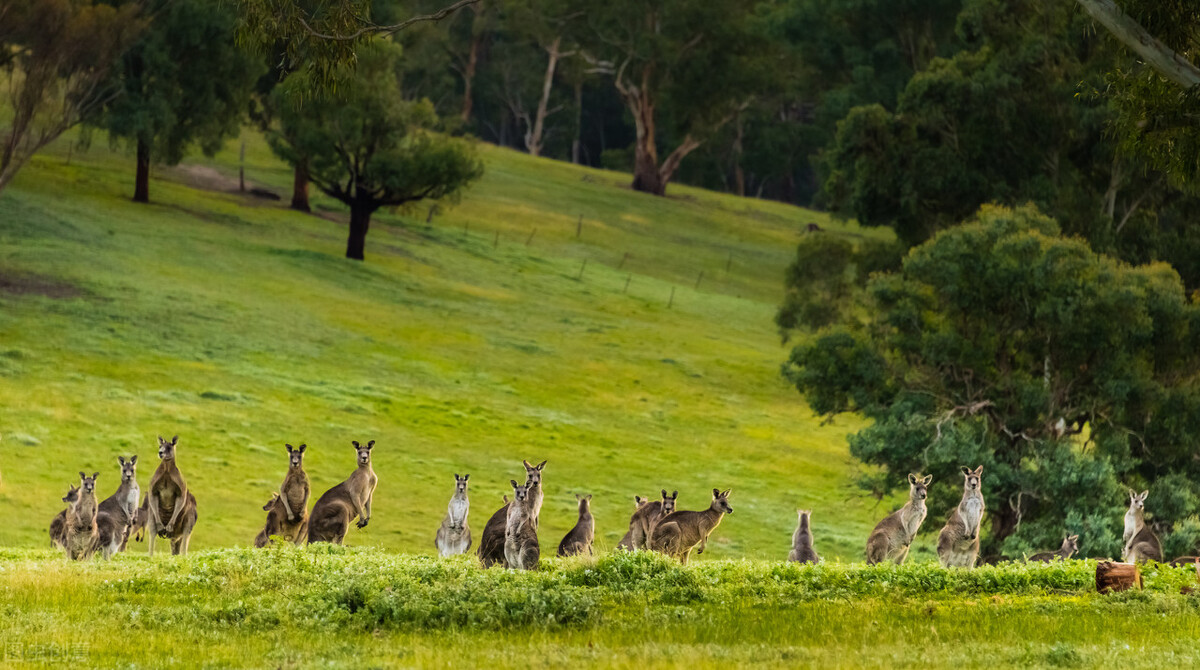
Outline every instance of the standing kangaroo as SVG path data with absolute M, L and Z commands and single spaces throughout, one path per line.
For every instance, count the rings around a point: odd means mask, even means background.
M 73 485 L 69 485 L 68 493 L 61 500 L 67 504 L 67 508 L 61 511 L 52 521 L 49 528 L 49 533 L 52 544 L 66 551 L 66 521 L 67 515 L 79 498 L 79 488 Z
M 297 448 L 289 444 L 284 444 L 288 455 L 288 470 L 281 485 L 275 506 L 281 507 L 278 520 L 273 524 L 271 510 L 267 508 L 268 516 L 266 531 L 267 543 L 259 545 L 256 538 L 256 546 L 260 547 L 270 543 L 270 536 L 276 536 L 301 546 L 307 539 L 309 520 L 307 505 L 310 495 L 310 483 L 303 465 L 303 457 L 306 451 L 306 444 L 302 444 Z
M 1034 561 L 1049 563 L 1055 560 L 1067 560 L 1078 551 L 1079 545 L 1078 543 L 1079 535 L 1068 535 L 1065 538 L 1059 550 L 1054 552 L 1041 552 L 1028 557 L 1027 562 L 1036 562 Z
M 561 557 L 585 554 L 594 555 L 593 547 L 594 535 L 594 520 L 589 506 L 593 495 L 581 496 L 576 494 L 578 506 L 578 520 L 575 526 L 571 529 L 560 543 L 556 554 Z
M 620 550 L 632 551 L 635 547 L 633 540 L 633 536 L 637 511 L 649 502 L 647 498 L 644 498 L 639 495 L 635 495 L 635 512 L 630 522 L 629 528 L 617 544 L 617 549 Z
M 630 539 L 634 548 L 651 549 L 651 540 L 655 529 L 664 518 L 675 511 L 678 494 L 677 490 L 668 495 L 665 489 L 661 489 L 661 500 L 649 502 L 640 506 L 631 517 L 630 526 Z
M 813 539 L 810 527 L 811 510 L 798 510 L 798 526 L 793 535 L 793 545 L 788 557 L 788 561 L 794 562 L 818 564 L 822 561 L 813 548 Z
M 281 523 L 286 513 L 280 501 L 280 495 L 278 491 L 273 491 L 270 500 L 262 506 L 263 511 L 268 511 L 267 518 L 264 527 L 257 535 L 254 542 L 255 548 L 262 548 L 271 544 L 271 537 L 280 535 Z
M 499 509 L 490 517 L 481 534 L 480 541 L 477 554 L 484 568 L 497 564 L 508 567 L 504 552 L 505 534 L 510 502 L 506 502 L 504 506 Z M 525 487 L 531 487 L 536 483 L 536 498 L 534 506 L 534 522 L 535 528 L 537 523 L 537 514 L 540 510 L 542 499 L 542 470 L 546 464 L 545 460 L 535 466 L 531 465 L 527 460 L 522 460 L 527 476 L 525 483 Z
M 118 458 L 121 469 L 121 483 L 116 492 L 99 504 L 97 517 L 98 547 L 106 561 L 115 553 L 124 550 L 137 512 L 140 489 L 136 480 L 136 468 L 137 456 L 135 455 L 128 461 L 119 456 Z
M 932 479 L 932 474 L 924 477 L 910 473 L 908 479 L 910 486 L 909 500 L 903 507 L 880 521 L 869 536 L 866 548 L 866 558 L 868 565 L 873 565 L 889 560 L 901 565 L 905 562 L 911 545 L 927 513 L 926 502 L 928 487 Z
M 315 504 L 310 515 L 308 542 L 330 542 L 342 545 L 352 519 L 358 517 L 357 528 L 364 528 L 370 522 L 373 496 L 378 480 L 371 464 L 371 453 L 375 441 L 371 440 L 365 446 L 353 441 L 357 456 L 357 468 L 346 480 L 325 492 Z
M 1139 494 L 1130 489 L 1130 506 L 1125 516 L 1123 561 L 1129 563 L 1144 562 L 1148 560 L 1162 562 L 1163 556 L 1160 542 L 1154 532 L 1144 523 L 1144 503 L 1149 491 L 1144 491 Z
M 441 557 L 445 557 L 464 553 L 468 551 L 472 543 L 471 533 L 468 523 L 469 507 L 468 486 L 469 474 L 460 477 L 455 472 L 455 490 L 448 505 L 446 515 L 436 534 L 435 543 Z
M 985 505 L 981 490 L 982 465 L 973 471 L 965 466 L 961 468 L 964 475 L 964 489 L 962 498 L 959 504 L 951 513 L 939 535 L 937 550 L 941 564 L 945 567 L 960 567 L 973 568 L 978 557 L 980 542 L 980 529 L 985 509 Z
M 98 472 L 89 477 L 80 471 L 81 483 L 75 499 L 67 511 L 65 525 L 65 550 L 69 560 L 83 560 L 91 557 L 96 547 L 98 537 L 96 521 L 98 505 L 95 490 L 95 481 L 99 474 Z
M 515 480 L 510 480 L 514 493 L 514 499 L 510 502 L 505 531 L 505 542 L 504 549 L 507 566 L 512 569 L 527 570 L 537 570 L 540 552 L 537 534 L 537 528 L 533 517 L 535 489 L 540 488 L 539 484 L 518 485 Z
M 699 511 L 675 511 L 661 519 L 654 529 L 650 539 L 650 548 L 680 560 L 681 564 L 686 565 L 693 547 L 699 555 L 705 551 L 710 534 L 719 524 L 725 514 L 732 514 L 733 510 L 728 501 L 731 490 L 721 491 L 715 487 L 712 492 L 713 496 L 709 509 Z
M 187 554 L 191 534 L 198 517 L 196 501 L 176 463 L 176 451 L 178 440 L 177 434 L 169 442 L 158 435 L 160 463 L 150 479 L 147 496 L 148 513 L 145 524 L 147 531 L 149 556 L 153 556 L 157 536 L 171 541 L 172 555 Z

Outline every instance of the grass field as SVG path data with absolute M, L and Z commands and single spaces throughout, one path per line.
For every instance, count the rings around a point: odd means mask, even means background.
M 350 440 L 378 440 L 374 463 L 381 480 L 371 526 L 347 538 L 354 545 L 428 554 L 457 473 L 470 472 L 475 533 L 522 472 L 520 459 L 548 460 L 541 543 L 551 550 L 575 520 L 574 492 L 593 493 L 599 545 L 612 547 L 625 530 L 634 495 L 679 488 L 681 508 L 705 508 L 712 487 L 733 488 L 735 513 L 715 533 L 710 557 L 786 557 L 797 507 L 812 507 L 819 552 L 854 559 L 881 507 L 853 490 L 844 438 L 852 422 L 821 425 L 777 373 L 785 354 L 772 323 L 786 265 L 805 222 L 857 234 L 811 211 L 675 186 L 666 200 L 629 191 L 626 176 L 567 165 L 481 145 L 487 175 L 457 204 L 446 203 L 427 226 L 427 209 L 379 215 L 368 238 L 366 264 L 343 259 L 346 214 L 339 204 L 317 196 L 317 215 L 296 214 L 277 203 L 220 191 L 236 183 L 236 145 L 214 158 L 157 173 L 149 206 L 131 203 L 132 157 L 98 142 L 86 154 L 63 143 L 35 159 L 0 199 L 0 440 L 3 504 L 13 522 L 0 527 L 0 546 L 45 546 L 45 528 L 78 470 L 99 471 L 102 492 L 117 486 L 116 455 L 140 454 L 143 488 L 156 462 L 155 434 L 181 434 L 179 463 L 200 503 L 193 549 L 249 545 L 263 520 L 260 508 L 285 474 L 284 442 L 310 444 L 306 464 L 316 494 L 347 476 L 354 464 Z M 247 177 L 287 195 L 291 172 L 248 132 Z

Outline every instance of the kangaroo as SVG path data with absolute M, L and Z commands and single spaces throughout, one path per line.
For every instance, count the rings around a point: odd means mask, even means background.
M 149 555 L 153 556 L 157 536 L 170 541 L 173 555 L 186 555 L 191 534 L 198 517 L 196 501 L 176 463 L 176 451 L 178 440 L 178 434 L 168 441 L 158 435 L 160 463 L 150 479 L 147 497 L 148 512 L 146 522 Z
M 678 494 L 677 490 L 668 495 L 665 489 L 661 489 L 661 500 L 649 502 L 641 506 L 636 510 L 631 518 L 631 540 L 635 548 L 650 549 L 651 541 L 655 529 L 664 518 L 675 511 Z
M 127 462 L 123 456 L 118 456 L 121 472 L 121 483 L 117 491 L 99 504 L 97 519 L 99 542 L 98 548 L 107 561 L 113 554 L 125 549 L 131 529 L 136 516 L 140 491 L 136 478 L 137 455 L 133 455 Z
M 818 564 L 822 561 L 813 548 L 813 540 L 810 525 L 811 510 L 798 510 L 799 519 L 797 528 L 793 535 L 793 545 L 788 557 L 788 561 L 794 562 Z
M 567 534 L 560 543 L 557 553 L 560 557 L 586 554 L 594 555 L 593 545 L 594 537 L 594 520 L 591 512 L 590 503 L 593 495 L 581 496 L 576 494 L 578 506 L 578 520 L 576 524 Z
M 708 509 L 701 511 L 675 511 L 661 519 L 653 531 L 650 540 L 650 548 L 680 560 L 681 564 L 686 565 L 693 547 L 699 555 L 704 552 L 711 532 L 717 527 L 725 514 L 732 514 L 733 510 L 728 501 L 731 490 L 721 491 L 714 487 L 712 501 Z
M 630 527 L 618 543 L 617 549 L 620 550 L 632 551 L 635 547 L 633 540 L 633 535 L 635 526 L 638 522 L 637 511 L 649 502 L 648 499 L 635 494 L 635 512 L 630 522 Z
M 65 550 L 69 560 L 84 560 L 91 557 L 96 547 L 98 537 L 96 521 L 98 505 L 95 492 L 95 481 L 99 474 L 98 472 L 89 477 L 85 473 L 80 472 L 81 483 L 76 495 L 76 499 L 68 509 L 65 526 Z
M 960 567 L 973 568 L 979 553 L 980 539 L 980 528 L 985 509 L 985 505 L 981 490 L 982 465 L 973 471 L 965 466 L 961 468 L 964 475 L 964 491 L 960 503 L 951 513 L 939 535 L 937 550 L 942 567 Z
M 537 529 L 533 518 L 535 494 L 533 490 L 541 487 L 537 484 L 518 485 L 515 480 L 510 480 L 514 493 L 514 497 L 510 504 L 505 529 L 505 539 L 504 550 L 507 567 L 522 570 L 536 570 L 538 566 L 540 551 L 537 535 Z
M 378 480 L 371 464 L 371 453 L 375 441 L 371 440 L 364 446 L 356 441 L 352 442 L 357 454 L 357 468 L 347 479 L 324 493 L 315 504 L 309 518 L 308 541 L 342 544 L 352 519 L 358 516 L 357 528 L 364 528 L 370 522 L 373 496 Z
M 286 514 L 284 507 L 281 503 L 281 497 L 279 491 L 273 491 L 270 500 L 262 506 L 263 511 L 268 511 L 267 518 L 264 527 L 255 538 L 254 544 L 255 548 L 263 548 L 272 543 L 271 536 L 280 536 L 282 521 Z
M 1130 506 L 1125 516 L 1123 561 L 1129 563 L 1144 562 L 1148 560 L 1162 562 L 1163 558 L 1161 545 L 1155 533 L 1144 523 L 1144 503 L 1149 491 L 1138 494 L 1130 490 Z
M 497 564 L 508 567 L 504 553 L 505 533 L 510 503 L 506 499 L 505 505 L 498 510 L 490 517 L 481 534 L 477 554 L 484 568 Z M 527 476 L 525 486 L 529 487 L 536 483 L 536 498 L 535 510 L 540 512 L 542 491 L 541 482 L 541 473 L 547 461 L 534 466 L 523 460 Z M 535 512 L 534 524 L 536 528 L 537 521 Z
M 67 503 L 67 508 L 59 512 L 52 521 L 49 528 L 49 533 L 52 546 L 57 546 L 65 551 L 66 549 L 66 520 L 67 514 L 79 497 L 79 489 L 73 485 L 69 485 L 69 489 L 66 495 L 62 499 L 63 503 Z
M 468 522 L 469 507 L 468 486 L 469 474 L 461 477 L 455 472 L 455 490 L 448 505 L 447 513 L 436 534 L 435 545 L 438 549 L 440 556 L 445 557 L 465 553 L 470 549 L 472 542 L 471 534 Z
M 928 487 L 932 479 L 932 475 L 921 476 L 910 473 L 908 479 L 910 486 L 909 500 L 903 507 L 880 521 L 869 536 L 866 548 L 866 558 L 868 565 L 873 565 L 889 560 L 901 565 L 905 562 L 911 545 L 927 514 L 926 502 Z
M 308 534 L 309 516 L 307 505 L 310 495 L 310 483 L 303 465 L 303 457 L 306 450 L 306 444 L 302 444 L 297 448 L 289 444 L 284 444 L 288 454 L 288 470 L 280 487 L 278 500 L 283 512 L 278 528 L 272 534 L 298 545 L 305 543 Z
M 1032 563 L 1036 561 L 1050 563 L 1056 559 L 1065 561 L 1077 552 L 1079 547 L 1078 541 L 1079 535 L 1068 535 L 1065 538 L 1059 550 L 1054 552 L 1041 552 L 1028 557 L 1027 561 Z
M 535 466 L 530 464 L 527 460 L 523 460 L 523 466 L 525 467 L 527 474 L 526 486 L 530 496 L 529 505 L 533 524 L 535 529 L 537 528 L 543 500 L 542 471 L 548 461 L 544 460 Z

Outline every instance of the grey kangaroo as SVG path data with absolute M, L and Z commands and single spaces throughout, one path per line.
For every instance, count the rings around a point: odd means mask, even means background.
M 187 554 L 191 534 L 198 517 L 196 501 L 176 463 L 176 451 L 178 440 L 177 434 L 169 442 L 158 436 L 160 462 L 150 480 L 147 496 L 148 512 L 146 522 L 148 553 L 153 556 L 157 536 L 170 540 L 173 555 Z
M 125 549 L 137 512 L 140 489 L 136 480 L 136 466 L 137 458 L 135 454 L 128 462 L 121 456 L 117 457 L 121 468 L 121 483 L 116 492 L 99 504 L 97 518 L 98 542 L 97 548 L 107 561 L 113 554 Z
M 618 543 L 617 548 L 619 550 L 631 551 L 635 548 L 633 541 L 633 535 L 637 510 L 649 502 L 648 499 L 644 498 L 639 495 L 635 495 L 635 514 L 631 519 L 629 528 Z
M 69 560 L 83 560 L 91 557 L 96 547 L 98 536 L 96 521 L 98 505 L 95 492 L 95 481 L 99 474 L 98 472 L 89 477 L 85 473 L 80 472 L 81 483 L 74 500 L 68 509 L 65 526 L 65 550 Z M 66 501 L 72 497 L 69 491 Z
M 985 509 L 985 505 L 981 490 L 982 465 L 973 471 L 965 466 L 961 468 L 964 475 L 964 487 L 962 499 L 959 504 L 951 513 L 939 535 L 937 550 L 940 562 L 945 567 L 960 567 L 973 568 L 978 557 L 980 542 L 980 529 Z
M 73 485 L 69 485 L 68 493 L 62 498 L 62 502 L 67 503 L 67 508 L 63 510 L 53 519 L 49 528 L 49 533 L 52 545 L 66 551 L 66 519 L 68 514 L 79 498 L 79 488 Z
M 631 518 L 630 525 L 631 543 L 634 548 L 645 549 L 651 549 L 651 539 L 656 528 L 663 519 L 675 511 L 678 494 L 677 490 L 668 495 L 665 489 L 661 489 L 661 500 L 648 502 L 637 509 Z
M 1129 490 L 1130 506 L 1125 516 L 1123 561 L 1130 563 L 1144 562 L 1148 560 L 1162 562 L 1163 556 L 1160 542 L 1154 532 L 1145 524 L 1144 515 L 1144 503 L 1149 491 L 1144 491 L 1139 494 Z
M 732 514 L 733 510 L 728 501 L 732 490 L 721 491 L 715 487 L 712 492 L 713 497 L 709 508 L 701 511 L 676 511 L 663 518 L 656 526 L 650 540 L 650 548 L 678 559 L 683 565 L 687 564 L 693 547 L 699 555 L 705 551 L 710 534 L 719 524 L 725 514 Z
M 578 519 L 576 524 L 567 534 L 559 544 L 557 555 L 561 557 L 586 554 L 593 555 L 594 527 L 594 520 L 591 512 L 590 503 L 593 495 L 581 496 L 576 494 L 578 509 Z
M 371 463 L 371 454 L 375 441 L 371 440 L 365 445 L 352 441 L 356 454 L 357 468 L 347 479 L 324 493 L 315 504 L 309 518 L 308 541 L 342 544 L 352 519 L 358 517 L 357 528 L 364 528 L 371 520 L 373 496 L 378 480 Z
M 466 553 L 470 549 L 472 542 L 471 531 L 468 523 L 469 507 L 468 486 L 469 474 L 461 476 L 455 473 L 455 489 L 447 508 L 447 512 L 436 534 L 435 543 L 440 556 L 444 557 Z
M 306 444 L 302 444 L 297 448 L 285 443 L 288 459 L 288 469 L 277 496 L 264 507 L 268 515 L 263 531 L 256 537 L 255 546 L 260 548 L 271 544 L 271 537 L 277 537 L 297 545 L 303 544 L 308 538 L 309 516 L 307 506 L 311 491 L 309 479 L 303 465 L 303 458 L 306 451 Z
M 1027 562 L 1042 562 L 1049 563 L 1055 560 L 1067 560 L 1077 552 L 1079 548 L 1079 535 L 1067 535 L 1064 540 L 1059 550 L 1052 552 L 1043 552 L 1034 554 L 1028 557 Z
M 514 498 L 509 504 L 508 516 L 506 521 L 504 550 L 507 568 L 523 570 L 536 570 L 539 562 L 540 550 L 533 514 L 534 489 L 540 488 L 538 484 L 520 485 L 514 480 L 510 480 L 514 493 Z
M 903 507 L 880 521 L 869 536 L 866 549 L 866 558 L 869 566 L 889 560 L 902 565 L 907 557 L 911 544 L 927 514 L 926 500 L 928 487 L 932 479 L 932 474 L 924 477 L 910 473 L 907 478 L 910 485 L 909 500 Z
M 505 534 L 510 502 L 506 500 L 505 504 L 490 517 L 481 534 L 477 554 L 483 567 L 487 568 L 497 564 L 508 567 L 504 552 Z M 534 466 L 523 460 L 527 477 L 525 483 L 526 488 L 537 483 L 537 494 L 536 509 L 540 511 L 542 490 L 541 484 L 542 474 L 546 461 Z M 536 512 L 534 523 L 536 527 Z
M 811 510 L 798 510 L 798 525 L 793 535 L 793 545 L 788 557 L 788 561 L 794 562 L 818 564 L 822 561 L 813 548 L 813 539 L 810 527 Z

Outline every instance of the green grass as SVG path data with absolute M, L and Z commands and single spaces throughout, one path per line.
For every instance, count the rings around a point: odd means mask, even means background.
M 850 419 L 822 425 L 777 374 L 785 354 L 772 323 L 786 265 L 805 222 L 859 234 L 805 209 L 674 186 L 668 199 L 631 192 L 625 175 L 586 169 L 482 145 L 488 173 L 458 204 L 446 203 L 428 226 L 425 209 L 378 215 L 368 239 L 366 264 L 344 260 L 345 210 L 325 197 L 313 198 L 323 216 L 294 213 L 277 203 L 192 187 L 236 175 L 236 145 L 209 161 L 155 173 L 149 206 L 131 203 L 132 157 L 98 143 L 85 153 L 60 144 L 34 160 L 0 199 L 0 428 L 3 476 L 0 500 L 13 521 L 0 527 L 0 546 L 44 546 L 46 526 L 78 471 L 101 471 L 100 489 L 116 488 L 116 455 L 140 454 L 143 488 L 156 461 L 155 434 L 181 434 L 179 462 L 200 505 L 193 549 L 248 545 L 262 524 L 262 505 L 285 474 L 284 442 L 306 442 L 314 496 L 347 476 L 354 462 L 349 440 L 376 439 L 375 467 L 381 479 L 371 525 L 347 538 L 354 545 L 428 554 L 457 471 L 472 473 L 472 523 L 476 533 L 521 472 L 520 459 L 548 460 L 541 539 L 548 551 L 575 522 L 575 492 L 593 493 L 599 546 L 612 547 L 625 530 L 634 495 L 679 488 L 682 508 L 705 507 L 712 487 L 732 488 L 735 513 L 715 532 L 709 557 L 785 557 L 798 507 L 813 508 L 818 550 L 828 557 L 856 558 L 873 521 L 888 509 L 854 491 L 844 436 L 857 427 Z M 247 178 L 286 194 L 291 173 L 249 132 Z

